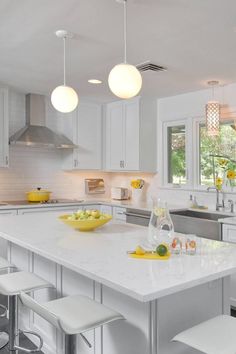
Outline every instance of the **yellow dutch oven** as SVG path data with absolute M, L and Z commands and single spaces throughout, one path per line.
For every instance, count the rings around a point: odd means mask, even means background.
M 50 198 L 51 192 L 46 190 L 40 189 L 42 188 L 38 188 L 35 190 L 33 190 L 26 193 L 27 197 L 27 200 L 30 202 L 47 202 Z

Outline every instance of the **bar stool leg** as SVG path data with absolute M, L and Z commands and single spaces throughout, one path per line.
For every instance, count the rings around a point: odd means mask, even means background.
M 65 354 L 76 354 L 76 335 L 65 335 Z
M 4 348 L 8 343 L 9 341 L 9 337 L 8 333 L 1 331 L 0 334 L 0 350 Z M 7 316 L 7 310 L 6 306 L 5 306 L 1 304 L 0 305 L 0 309 L 4 310 L 3 311 L 3 312 L 0 316 L 0 318 L 6 318 Z
M 9 351 L 13 354 L 13 353 L 16 354 L 17 352 L 15 348 L 15 338 L 17 334 L 17 296 L 9 296 Z
M 5 332 L 0 332 L 0 350 L 4 348 L 8 343 L 9 341 L 9 337 L 7 333 Z

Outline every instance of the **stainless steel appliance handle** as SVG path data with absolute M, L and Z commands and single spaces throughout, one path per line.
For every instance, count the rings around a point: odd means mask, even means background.
M 127 216 L 129 216 L 141 218 L 146 219 L 150 219 L 150 216 L 139 214 L 127 212 L 122 213 Z

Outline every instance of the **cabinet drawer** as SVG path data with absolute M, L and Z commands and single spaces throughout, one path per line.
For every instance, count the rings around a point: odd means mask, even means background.
M 124 221 L 126 222 L 126 208 L 117 207 L 113 207 L 113 215 L 114 219 Z
M 113 214 L 112 207 L 107 205 L 101 205 L 100 209 L 102 213 L 108 214 L 111 215 Z

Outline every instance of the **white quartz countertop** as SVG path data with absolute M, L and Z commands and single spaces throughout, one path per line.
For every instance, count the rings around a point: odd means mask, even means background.
M 6 205 L 1 205 L 0 201 L 0 210 L 24 209 L 42 208 L 50 208 L 65 207 L 69 206 L 73 207 L 77 206 L 90 205 L 109 205 L 115 207 L 120 207 L 137 209 L 147 211 L 152 211 L 152 203 L 144 201 L 142 202 L 136 202 L 131 199 L 127 200 L 122 200 L 104 199 L 91 199 L 83 200 L 82 202 L 78 201 L 72 201 L 53 203 L 33 203 L 25 204 L 19 203 L 18 205 L 15 201 L 12 205 L 10 200 Z M 177 205 L 171 204 L 167 206 L 172 210 L 176 210 L 187 209 L 186 205 Z
M 220 221 L 218 222 L 225 224 L 236 225 L 236 217 L 228 217 L 230 218 L 225 218 L 217 220 Z
M 56 212 L 47 212 L 49 213 L 12 216 L 0 216 L 0 237 L 81 274 L 104 285 L 144 302 L 159 298 L 194 286 L 232 274 L 236 272 L 236 245 L 203 239 L 199 239 L 198 255 L 192 256 L 185 255 L 173 256 L 167 261 L 160 261 L 140 260 L 129 258 L 126 252 L 133 249 L 139 244 L 145 244 L 148 230 L 144 227 L 116 222 L 112 222 L 93 232 L 85 233 L 72 229 L 56 218 L 61 214 Z

